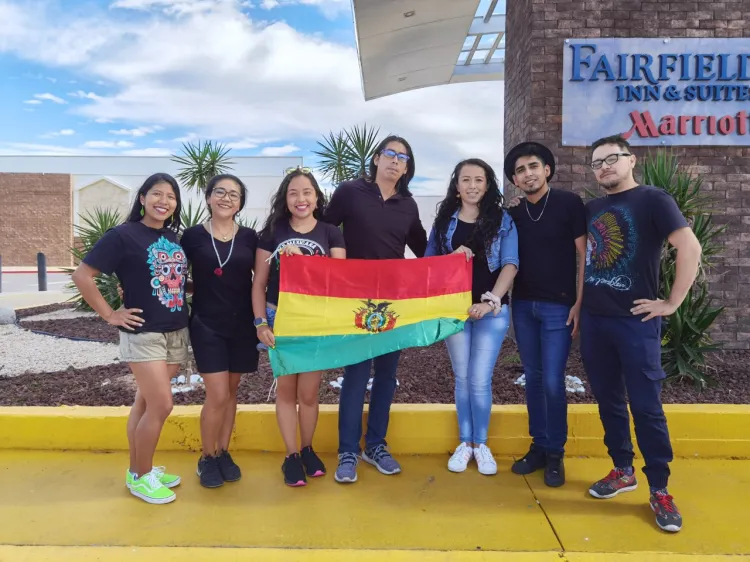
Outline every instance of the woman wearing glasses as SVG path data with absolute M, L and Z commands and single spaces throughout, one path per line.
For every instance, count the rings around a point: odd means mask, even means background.
M 204 488 L 215 488 L 240 479 L 241 473 L 228 451 L 236 414 L 238 388 L 242 374 L 257 371 L 258 357 L 256 334 L 252 324 L 251 289 L 258 235 L 253 229 L 238 225 L 235 220 L 246 202 L 246 189 L 241 180 L 232 175 L 222 174 L 211 179 L 206 188 L 205 195 L 210 218 L 207 222 L 188 229 L 184 232 L 181 242 L 192 268 L 193 294 L 190 322 L 190 338 L 198 370 L 203 378 L 206 391 L 206 398 L 201 414 L 202 455 L 199 459 L 197 473 Z
M 293 168 L 288 170 L 272 200 L 270 213 L 260 233 L 253 286 L 253 307 L 259 341 L 269 347 L 275 346 L 273 328 L 279 293 L 279 255 L 284 254 L 291 256 L 327 256 L 344 260 L 346 256 L 343 235 L 338 228 L 320 220 L 326 204 L 325 197 L 313 175 L 306 168 Z M 321 378 L 321 371 L 280 376 L 277 380 L 276 413 L 280 431 L 286 447 L 287 454 L 282 465 L 282 471 L 285 483 L 290 486 L 305 486 L 308 476 L 315 477 L 325 475 L 325 466 L 313 450 L 312 443 L 319 410 L 318 396 Z M 301 442 L 301 450 L 297 445 L 297 433 L 298 419 Z

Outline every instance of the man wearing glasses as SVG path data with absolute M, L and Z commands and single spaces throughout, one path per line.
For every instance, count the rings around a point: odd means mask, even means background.
M 626 391 L 634 421 L 637 442 L 645 462 L 644 472 L 650 486 L 650 505 L 656 516 L 656 524 L 665 531 L 676 532 L 682 528 L 682 518 L 667 489 L 673 453 L 660 396 L 662 380 L 666 377 L 661 364 L 661 317 L 673 314 L 684 300 L 697 274 L 701 256 L 701 246 L 672 197 L 662 189 L 638 184 L 633 175 L 636 160 L 626 140 L 619 135 L 597 140 L 592 146 L 592 168 L 598 183 L 606 192 L 606 196 L 587 202 L 588 235 L 581 326 L 581 355 L 592 391 L 597 401 L 605 434 L 604 441 L 615 467 L 608 475 L 592 485 L 588 491 L 596 498 L 611 498 L 620 493 L 636 489 Z M 675 282 L 665 300 L 658 297 L 661 253 L 665 239 L 677 250 Z
M 376 149 L 370 163 L 368 177 L 341 183 L 335 191 L 324 215 L 324 220 L 337 226 L 342 225 L 348 259 L 403 259 L 407 245 L 417 257 L 423 257 L 427 243 L 426 232 L 420 221 L 418 207 L 407 187 L 416 172 L 413 151 L 405 139 L 390 135 L 382 141 Z M 400 466 L 387 449 L 386 437 L 390 409 L 396 386 L 396 371 L 401 351 L 395 351 L 345 368 L 339 406 L 339 462 L 334 478 L 339 483 L 351 483 L 356 481 L 362 431 L 362 419 L 365 395 L 373 363 L 374 370 L 364 451 L 361 458 L 378 469 L 382 474 L 391 475 L 401 472 Z

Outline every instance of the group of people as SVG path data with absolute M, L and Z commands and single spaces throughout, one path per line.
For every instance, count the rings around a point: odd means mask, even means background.
M 524 194 L 505 203 L 495 171 L 483 160 L 472 158 L 457 163 L 428 237 L 408 185 L 415 174 L 415 157 L 407 140 L 391 135 L 376 147 L 366 177 L 340 183 L 328 202 L 309 168 L 287 169 L 260 232 L 237 225 L 236 217 L 245 205 L 247 190 L 238 177 L 225 174 L 214 177 L 204 191 L 210 219 L 180 234 L 180 189 L 169 174 L 153 174 L 140 188 L 126 222 L 105 233 L 72 276 L 84 299 L 108 322 L 120 329 L 120 354 L 133 370 L 138 388 L 127 426 L 131 454 L 125 484 L 132 494 L 155 505 L 171 502 L 180 479 L 152 463 L 161 428 L 172 410 L 171 380 L 188 355 L 188 339 L 207 392 L 201 415 L 202 452 L 196 469 L 201 485 L 211 488 L 240 479 L 241 471 L 228 451 L 236 414 L 237 392 L 242 374 L 257 372 L 260 349 L 275 346 L 273 329 L 279 293 L 279 255 L 324 256 L 334 259 L 403 259 L 407 245 L 417 258 L 461 252 L 472 262 L 472 299 L 463 331 L 445 339 L 454 374 L 459 443 L 448 462 L 449 471 L 464 472 L 473 459 L 480 474 L 495 475 L 498 466 L 487 444 L 492 402 L 492 374 L 512 318 L 524 372 L 531 447 L 511 468 L 520 476 L 543 469 L 545 484 L 556 488 L 566 482 L 563 458 L 568 433 L 565 371 L 572 340 L 579 332 L 582 360 L 600 412 L 613 470 L 588 490 L 595 498 L 609 498 L 636 488 L 628 410 L 628 397 L 658 526 L 667 531 L 679 531 L 683 520 L 667 488 L 672 451 L 661 399 L 661 317 L 671 315 L 683 301 L 697 274 L 701 247 L 673 199 L 661 189 L 638 184 L 634 177 L 635 156 L 621 135 L 601 139 L 592 145 L 590 166 L 605 196 L 586 202 L 573 192 L 549 187 L 555 171 L 555 156 L 541 143 L 523 142 L 507 152 L 503 173 Z M 360 459 L 387 476 L 401 472 L 401 466 L 388 450 L 386 438 L 400 352 L 396 351 L 345 368 L 339 404 L 337 483 L 355 483 Z M 281 470 L 286 485 L 299 486 L 327 471 L 313 447 L 321 372 L 307 372 L 277 377 L 276 418 L 287 451 Z M 666 240 L 677 249 L 677 274 L 669 296 L 658 298 L 660 253 Z M 123 307 L 114 311 L 98 291 L 95 276 L 116 273 L 123 288 Z M 370 376 L 373 380 L 363 450 L 360 445 L 365 397 Z

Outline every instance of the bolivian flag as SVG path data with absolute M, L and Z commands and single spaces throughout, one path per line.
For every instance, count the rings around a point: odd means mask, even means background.
M 275 376 L 335 368 L 355 364 L 399 349 L 431 345 L 463 330 L 471 302 L 471 265 L 462 253 L 417 259 L 371 260 L 336 259 L 312 256 L 280 256 L 280 292 L 274 328 L 275 348 L 270 350 L 270 361 Z

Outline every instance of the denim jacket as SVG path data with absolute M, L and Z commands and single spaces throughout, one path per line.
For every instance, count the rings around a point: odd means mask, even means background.
M 505 211 L 497 235 L 492 242 L 490 249 L 486 256 L 489 269 L 491 273 L 508 264 L 512 264 L 519 268 L 518 245 L 518 236 L 517 229 L 509 213 Z M 452 253 L 451 241 L 457 226 L 459 209 L 452 216 L 448 226 L 445 238 L 445 248 L 441 250 L 438 246 L 438 240 L 434 225 L 431 230 L 426 250 L 425 257 Z

